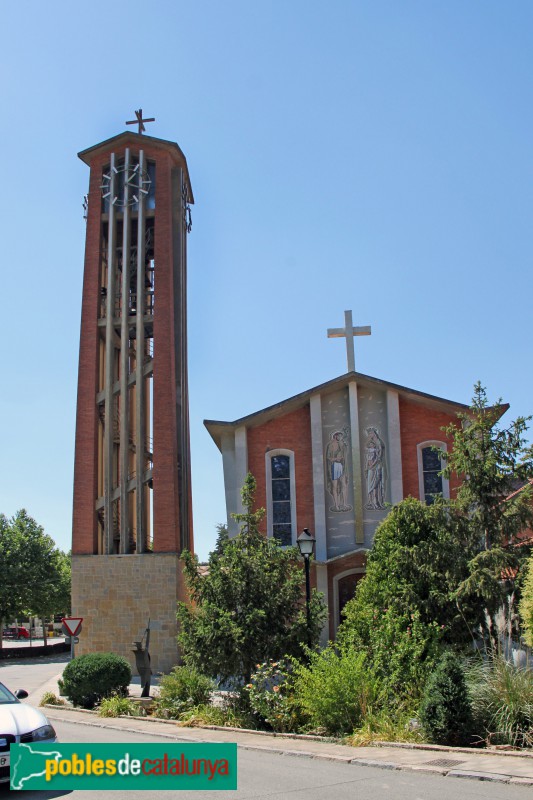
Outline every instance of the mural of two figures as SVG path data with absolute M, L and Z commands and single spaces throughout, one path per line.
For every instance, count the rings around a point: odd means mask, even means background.
M 348 467 L 350 452 L 349 429 L 345 428 L 332 432 L 326 448 L 327 489 L 333 500 L 330 511 L 338 513 L 352 511 L 352 507 L 348 501 L 349 494 Z M 386 474 L 385 445 L 376 427 L 371 426 L 365 429 L 366 439 L 364 453 L 364 471 L 366 486 L 366 495 L 365 508 L 369 510 L 381 510 L 385 508 Z

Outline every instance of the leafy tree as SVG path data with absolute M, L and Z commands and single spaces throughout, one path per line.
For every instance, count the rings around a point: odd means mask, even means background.
M 442 455 L 446 463 L 443 473 L 448 479 L 453 472 L 463 479 L 452 505 L 455 513 L 462 515 L 467 523 L 470 543 L 477 550 L 469 562 L 469 573 L 458 590 L 459 600 L 476 597 L 482 601 L 491 615 L 500 607 L 504 599 L 521 580 L 520 572 L 530 551 L 527 547 L 517 547 L 518 535 L 533 524 L 533 491 L 528 479 L 533 478 L 533 450 L 526 441 L 527 424 L 531 418 L 519 417 L 506 428 L 499 426 L 499 420 L 506 407 L 500 400 L 493 406 L 488 405 L 486 391 L 478 381 L 474 388 L 474 395 L 470 409 L 466 414 L 459 414 L 458 424 L 451 424 L 443 430 L 453 441 L 453 447 Z
M 0 518 L 0 561 L 2 577 L 0 581 L 0 624 L 3 629 L 4 621 L 9 621 L 22 613 L 24 606 L 24 588 L 26 584 L 24 539 L 20 531 L 12 527 L 9 520 L 2 514 Z M 2 646 L 2 639 L 0 635 L 0 649 Z
M 29 612 L 43 618 L 50 618 L 59 613 L 67 615 L 70 610 L 71 602 L 71 561 L 70 554 L 66 554 L 54 547 L 50 550 L 47 550 L 49 536 L 44 535 L 44 541 L 41 539 L 41 555 L 42 559 L 37 569 L 38 575 L 38 582 L 30 595 L 32 604 Z M 46 643 L 46 626 L 44 626 L 44 635 Z M 37 548 L 40 543 L 36 542 Z
M 297 552 L 294 548 L 283 550 L 275 540 L 260 534 L 259 525 L 266 512 L 261 508 L 254 511 L 255 479 L 249 474 L 241 491 L 245 513 L 233 515 L 240 524 L 240 533 L 210 554 L 207 574 L 200 574 L 197 558 L 188 552 L 183 553 L 184 572 L 193 605 L 189 607 L 182 602 L 178 606 L 179 635 L 178 639 L 185 662 L 223 680 L 242 680 L 247 684 L 258 662 L 277 659 L 286 654 L 301 657 L 307 640 L 307 625 L 305 607 L 302 596 L 302 571 L 297 562 Z M 320 595 L 314 590 L 311 600 L 311 640 L 316 644 L 326 613 L 324 604 Z
M 10 521 L 4 515 L 0 515 L 0 562 L 2 566 L 3 579 L 0 585 L 0 617 L 7 620 L 25 614 L 37 615 L 44 618 L 58 611 L 67 611 L 70 606 L 70 557 L 58 550 L 52 538 L 46 534 L 40 525 L 22 508 Z
M 64 616 L 69 616 L 71 612 L 71 552 L 66 553 L 58 549 L 56 553 L 55 569 L 57 576 L 54 585 L 54 596 L 53 600 L 52 613 L 57 614 L 61 613 Z

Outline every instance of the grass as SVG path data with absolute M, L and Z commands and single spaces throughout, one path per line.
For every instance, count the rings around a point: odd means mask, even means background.
M 40 702 L 40 706 L 51 705 L 55 705 L 60 706 L 66 704 L 65 701 L 50 691 L 46 691 L 43 695 Z
M 475 720 L 488 745 L 505 744 L 523 748 L 533 748 L 533 670 L 518 668 L 505 659 L 501 653 L 491 653 L 484 659 L 480 658 L 470 663 L 466 670 L 467 683 Z
M 367 746 L 379 741 L 421 743 L 425 741 L 423 734 L 413 713 L 405 710 L 393 710 L 381 709 L 375 712 L 370 709 L 363 719 L 360 726 L 354 731 L 352 735 L 345 738 L 346 743 L 355 747 Z
M 178 719 L 178 724 L 185 727 L 192 727 L 206 725 L 214 725 L 222 727 L 232 727 L 252 729 L 257 727 L 252 717 L 232 707 L 219 707 L 208 704 L 202 704 L 189 709 L 183 712 Z
M 143 711 L 139 705 L 133 702 L 126 697 L 114 696 L 102 700 L 98 710 L 98 716 L 105 717 L 132 716 L 143 716 Z

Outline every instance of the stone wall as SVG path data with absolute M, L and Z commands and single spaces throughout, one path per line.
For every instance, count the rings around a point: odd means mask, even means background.
M 113 652 L 123 656 L 129 661 L 136 675 L 132 644 L 134 640 L 140 640 L 150 618 L 151 622 L 150 652 L 153 672 L 167 672 L 178 663 L 176 608 L 178 594 L 183 597 L 181 562 L 176 554 L 150 553 L 138 555 L 72 555 L 72 617 L 84 617 L 83 627 L 79 643 L 76 647 L 76 656 L 91 652 Z

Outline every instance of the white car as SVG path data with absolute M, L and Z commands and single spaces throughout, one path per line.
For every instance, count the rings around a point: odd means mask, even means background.
M 55 730 L 41 711 L 19 701 L 29 696 L 25 690 L 17 690 L 14 695 L 0 682 L 0 783 L 9 781 L 10 747 L 12 743 L 25 743 L 49 741 L 53 742 L 57 740 Z

